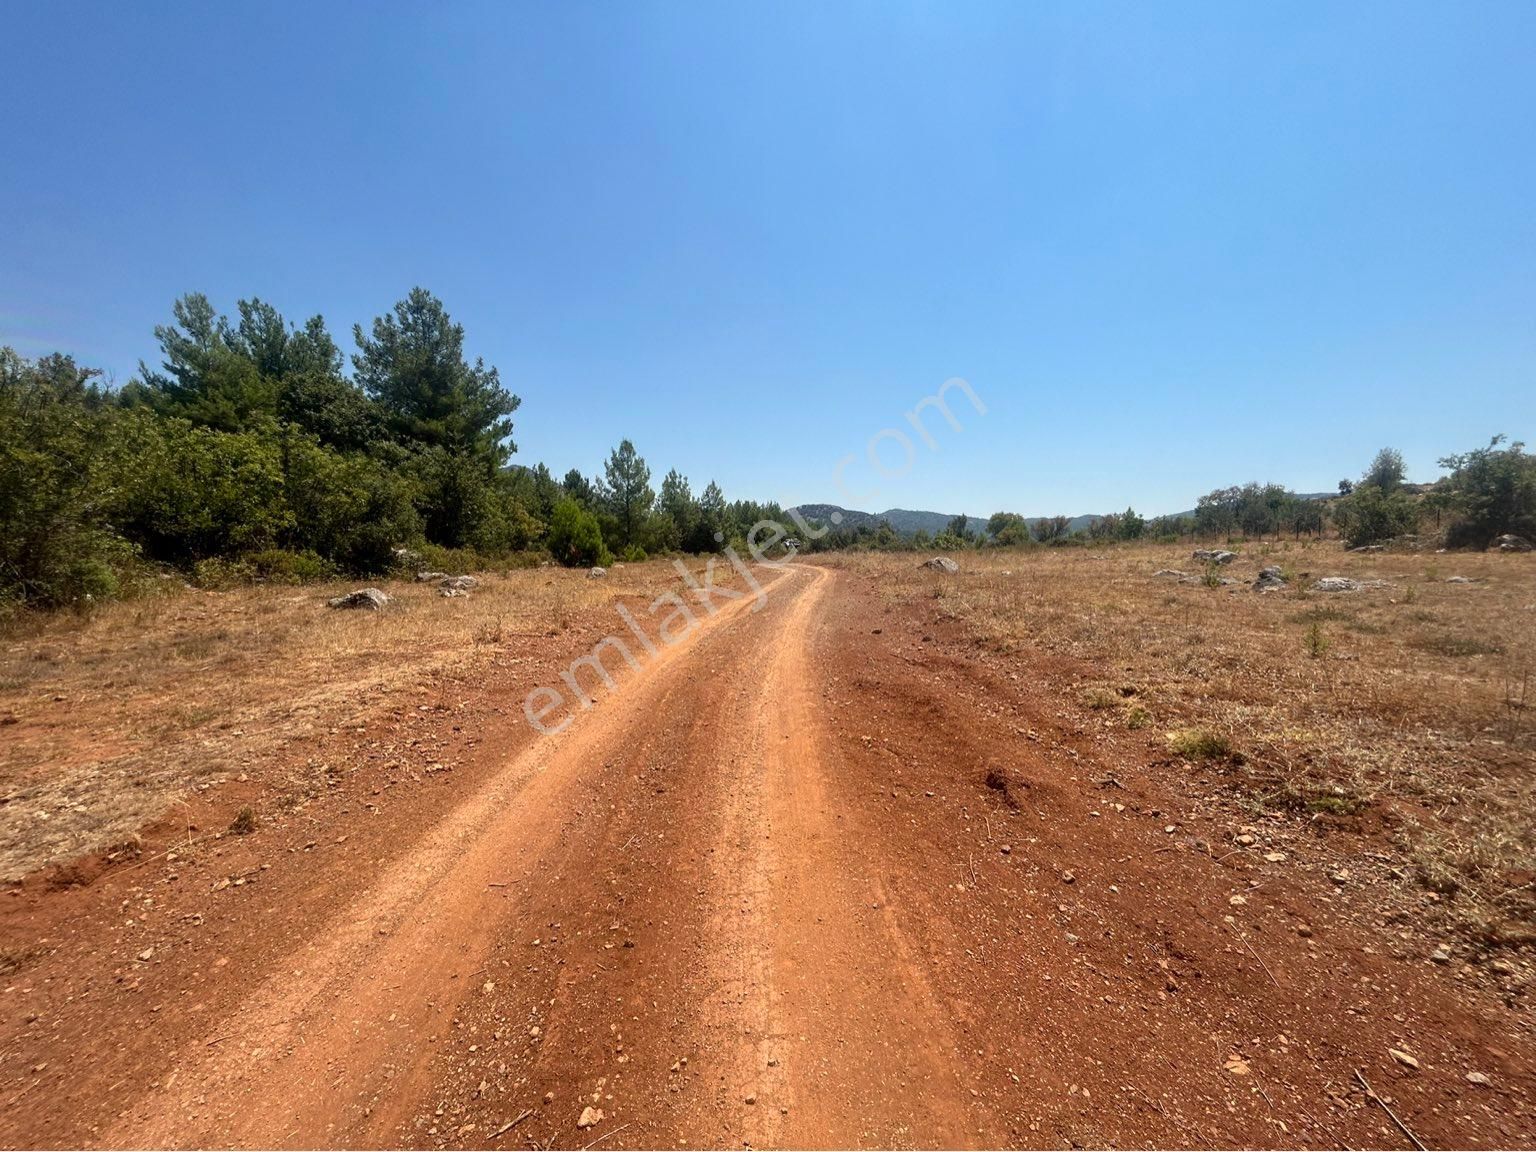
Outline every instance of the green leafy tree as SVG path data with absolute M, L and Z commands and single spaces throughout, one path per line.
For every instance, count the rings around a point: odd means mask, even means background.
M 662 522 L 655 526 L 651 534 L 657 543 L 649 546 L 652 552 L 676 550 L 695 537 L 699 510 L 686 477 L 674 469 L 667 474 L 662 483 L 658 500 L 657 518 Z M 665 548 L 660 546 L 665 541 Z
M 1375 455 L 1360 484 L 1374 486 L 1385 494 L 1390 494 L 1402 486 L 1405 475 L 1404 458 L 1399 450 L 1389 447 L 1384 447 Z
M 52 607 L 86 603 L 116 593 L 119 567 L 132 559 L 132 551 L 110 525 L 103 500 L 109 482 L 104 473 L 104 446 L 114 415 L 106 396 L 94 382 L 96 370 L 80 368 L 69 356 L 50 356 L 33 363 L 6 347 L 0 349 L 0 616 L 22 606 Z
M 1035 533 L 1038 540 L 1043 543 L 1052 544 L 1060 543 L 1068 537 L 1071 524 L 1070 518 L 1059 514 L 1058 516 L 1042 517 L 1037 520 L 1035 526 Z
M 1335 519 L 1344 542 L 1351 548 L 1387 541 L 1412 532 L 1417 526 L 1418 510 L 1411 498 L 1401 490 L 1386 492 L 1374 484 L 1362 483 L 1356 487 L 1352 494 L 1339 500 L 1335 508 Z
M 1438 463 L 1451 474 L 1443 483 L 1444 501 L 1454 519 L 1447 533 L 1447 546 L 1485 548 L 1498 536 L 1511 533 L 1529 539 L 1536 538 L 1536 458 L 1525 453 L 1523 443 L 1515 442 L 1501 448 L 1506 438 L 1502 435 L 1494 436 L 1486 447 L 1444 458 Z
M 1145 534 L 1147 523 L 1145 519 L 1137 514 L 1132 507 L 1128 506 L 1124 513 L 1120 514 L 1117 527 L 1118 538 L 1125 540 L 1139 540 Z
M 488 471 L 503 462 L 516 448 L 510 441 L 513 414 L 521 402 L 501 385 L 497 371 L 478 358 L 472 364 L 464 358 L 464 327 L 453 322 L 440 300 L 422 288 L 416 288 L 388 314 L 374 319 L 370 335 L 358 324 L 353 331 L 359 350 L 353 357 L 356 378 L 368 396 L 379 406 L 390 429 L 402 443 L 440 450 L 452 456 L 482 460 Z
M 650 470 L 629 439 L 624 439 L 611 454 L 605 466 L 605 502 L 616 526 L 617 544 L 622 550 L 638 542 L 641 528 L 649 516 L 655 500 L 655 493 L 650 486 Z
M 698 554 L 718 552 L 726 533 L 726 516 L 727 502 L 718 484 L 711 480 L 699 498 L 697 504 L 697 515 L 689 535 L 684 541 L 683 546 L 686 550 Z
M 129 404 L 146 403 L 160 412 L 223 431 L 240 431 L 277 410 L 278 378 L 265 375 L 250 354 L 252 348 L 217 313 L 205 295 L 192 293 L 173 303 L 174 324 L 158 326 L 153 330 L 162 352 L 162 371 L 155 371 L 140 362 L 140 379 L 124 393 Z M 252 319 L 252 330 L 266 319 L 264 315 Z

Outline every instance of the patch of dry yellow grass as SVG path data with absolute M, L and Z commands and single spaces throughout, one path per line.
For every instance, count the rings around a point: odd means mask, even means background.
M 1241 582 L 1217 587 L 1154 576 L 1160 568 L 1206 575 L 1187 547 L 1148 545 L 965 553 L 957 556 L 962 571 L 952 577 L 921 569 L 912 555 L 861 554 L 836 561 L 876 576 L 892 598 L 930 601 L 989 647 L 1019 654 L 1035 648 L 1075 658 L 1086 666 L 1075 693 L 1100 723 L 1159 728 L 1182 746 L 1227 741 L 1244 801 L 1258 807 L 1324 815 L 1391 808 L 1399 842 L 1428 885 L 1456 893 L 1467 916 L 1495 923 L 1532 912 L 1530 892 L 1502 894 L 1536 859 L 1536 772 L 1536 557 L 1492 554 L 1350 554 L 1333 542 L 1248 545 L 1219 575 Z M 1388 587 L 1348 593 L 1310 592 L 1311 582 L 1325 574 L 1388 582 Z M 1260 594 L 1249 587 L 1261 566 L 1280 565 L 1292 580 L 1287 591 Z
M 255 586 L 217 593 L 183 589 L 147 599 L 104 605 L 86 619 L 66 614 L 23 620 L 0 640 L 0 875 L 19 876 L 42 863 L 124 839 L 136 828 L 162 814 L 178 794 L 216 773 L 237 773 L 282 743 L 316 730 L 357 722 L 390 693 L 428 685 L 445 674 L 472 672 L 476 661 L 488 663 L 497 646 L 531 637 L 548 637 L 587 622 L 612 630 L 618 623 L 606 610 L 617 599 L 679 587 L 679 576 L 667 561 L 613 567 L 606 579 L 588 579 L 585 570 L 543 568 L 479 574 L 479 586 L 467 597 L 442 598 L 434 585 L 375 580 L 394 600 L 383 612 L 331 610 L 325 601 L 367 582 L 302 586 Z

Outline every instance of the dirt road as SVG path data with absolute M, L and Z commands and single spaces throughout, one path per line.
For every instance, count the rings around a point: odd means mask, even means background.
M 1404 1126 L 1427 1145 L 1531 1144 L 1532 1045 L 1522 1016 L 1457 985 L 1442 968 L 1392 955 L 1390 931 L 1353 915 L 1350 891 L 1236 845 L 1228 817 L 1192 806 L 1151 748 L 1102 748 L 1019 667 L 960 654 L 931 620 L 884 604 L 875 586 L 802 564 L 775 578 L 762 611 L 740 599 L 654 658 L 558 736 L 536 737 L 519 718 L 525 678 L 477 686 L 440 736 L 464 753 L 450 781 L 393 795 L 374 767 L 349 778 L 323 810 L 200 853 L 156 858 L 67 890 L 32 880 L 9 899 L 0 1130 L 7 1144 L 138 1146 L 755 1146 L 1195 1145 L 1408 1146 Z M 1366 1097 L 1357 1069 L 1392 1109 Z

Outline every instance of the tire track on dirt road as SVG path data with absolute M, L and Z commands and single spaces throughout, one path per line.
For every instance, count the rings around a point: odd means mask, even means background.
M 960 1082 L 952 1027 L 914 946 L 903 935 L 878 863 L 865 858 L 858 814 L 832 801 L 824 695 L 809 658 L 835 573 L 797 564 L 770 585 L 766 611 L 736 600 L 557 736 L 537 741 L 385 867 L 377 883 L 312 943 L 291 955 L 106 1133 L 105 1144 L 276 1146 L 480 1145 L 517 1122 L 519 1138 L 568 1147 L 610 1132 L 609 1145 L 957 1146 L 985 1142 Z M 587 1106 L 606 1112 L 594 1130 L 575 1126 Z
M 723 800 L 729 805 L 719 879 L 722 890 L 737 888 L 741 912 L 721 927 L 721 939 L 734 941 L 717 956 L 730 965 L 727 978 L 737 989 L 745 1063 L 737 1074 L 746 1094 L 757 1098 L 743 1133 L 751 1144 L 794 1147 L 963 1146 L 978 1142 L 976 1126 L 966 1113 L 948 1018 L 892 911 L 890 894 L 862 849 L 864 841 L 855 812 L 835 808 L 822 778 L 836 767 L 827 753 L 823 696 L 809 662 L 810 639 L 820 620 L 833 572 L 816 569 L 813 586 L 790 605 L 759 665 L 761 674 L 722 765 Z
M 490 781 L 391 863 L 368 893 L 318 939 L 293 954 L 150 1095 L 128 1110 L 105 1136 L 106 1144 L 143 1146 L 372 1144 L 388 1141 L 396 1126 L 426 1089 L 420 1074 L 433 1043 L 451 1027 L 456 1005 L 472 990 L 474 973 L 500 932 L 521 917 L 523 900 L 508 908 L 498 894 L 510 875 L 530 875 L 559 853 L 560 832 L 578 805 L 584 769 L 627 740 L 684 672 L 693 652 L 753 606 L 750 597 L 727 603 L 674 646 L 662 650 L 564 732 L 536 740 Z

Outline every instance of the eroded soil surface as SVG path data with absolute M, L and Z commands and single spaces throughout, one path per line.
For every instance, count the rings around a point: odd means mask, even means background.
M 916 607 L 894 607 L 860 574 L 796 564 L 770 583 L 764 607 L 733 601 L 675 647 L 664 648 L 558 736 L 537 736 L 522 718 L 522 697 L 581 652 L 561 651 L 383 704 L 364 730 L 339 730 L 196 800 L 147 831 L 141 849 L 35 874 L 1 897 L 0 1136 L 8 1146 L 690 1146 L 1410 1146 L 1508 1146 L 1534 1143 L 1532 1041 L 1517 983 L 1458 979 L 1373 916 L 1370 856 L 1341 861 L 1328 840 L 1274 843 L 1204 795 L 1149 733 L 1107 741 L 1087 728 L 1040 663 L 978 651 Z M 312 803 L 272 813 L 266 780 L 291 779 L 295 758 L 317 766 L 326 783 Z M 210 837 L 247 805 L 261 817 L 250 835 Z

